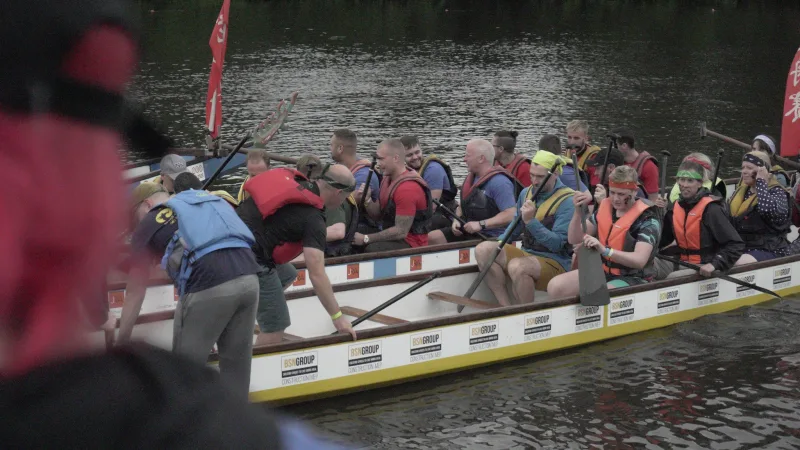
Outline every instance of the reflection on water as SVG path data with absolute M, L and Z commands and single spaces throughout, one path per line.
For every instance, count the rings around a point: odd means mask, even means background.
M 703 318 L 671 327 L 544 357 L 437 378 L 406 385 L 291 407 L 287 410 L 306 419 L 331 438 L 365 448 L 436 449 L 619 448 L 725 448 L 800 448 L 800 331 L 796 325 L 800 317 L 798 300 L 788 300 Z
M 792 7 L 759 4 L 736 6 L 736 2 L 693 2 L 684 1 L 630 2 L 444 1 L 372 2 L 299 0 L 256 3 L 233 1 L 224 84 L 224 138 L 232 143 L 294 89 L 302 92 L 287 129 L 269 146 L 272 151 L 294 156 L 311 151 L 326 157 L 331 129 L 348 126 L 359 132 L 361 152 L 372 151 L 379 140 L 404 134 L 419 134 L 425 149 L 458 163 L 467 139 L 489 136 L 500 128 L 520 130 L 518 146 L 525 153 L 534 150 L 545 133 L 563 134 L 566 121 L 579 117 L 590 121 L 595 144 L 604 145 L 605 131 L 624 124 L 636 129 L 640 148 L 656 154 L 667 148 L 674 154 L 669 166 L 676 166 L 680 157 L 696 149 L 714 155 L 721 142 L 699 139 L 697 121 L 706 120 L 710 128 L 746 141 L 762 131 L 778 137 L 786 73 L 800 39 L 800 12 Z M 200 146 L 204 140 L 202 129 L 210 54 L 207 42 L 220 2 L 205 0 L 142 2 L 146 54 L 133 92 L 165 126 L 181 146 Z M 725 168 L 737 167 L 741 151 L 729 146 Z M 460 164 L 454 170 L 459 177 L 464 173 Z

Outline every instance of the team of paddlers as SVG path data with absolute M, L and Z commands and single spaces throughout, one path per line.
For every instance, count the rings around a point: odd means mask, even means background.
M 491 140 L 475 139 L 467 143 L 463 158 L 468 174 L 458 190 L 450 165 L 434 155 L 424 155 L 414 136 L 383 140 L 378 146 L 373 161 L 358 158 L 356 133 L 346 129 L 335 130 L 329 144 L 333 164 L 325 164 L 315 155 L 302 156 L 295 168 L 271 168 L 264 150 L 250 150 L 247 162 L 248 176 L 235 199 L 223 191 L 213 195 L 200 189 L 200 181 L 186 170 L 185 160 L 172 154 L 162 160 L 162 183 L 142 183 L 133 193 L 137 224 L 132 241 L 133 253 L 155 255 L 176 282 L 182 297 L 176 312 L 174 348 L 201 361 L 215 342 L 229 363 L 233 379 L 243 381 L 249 374 L 249 348 L 244 343 L 252 317 L 259 323 L 259 344 L 278 343 L 291 321 L 283 292 L 297 276 L 292 262 L 304 260 L 311 283 L 338 331 L 357 335 L 343 317 L 324 269 L 324 257 L 410 248 L 480 238 L 485 240 L 475 248 L 478 266 L 489 269 L 485 281 L 501 305 L 534 301 L 536 291 L 547 291 L 551 299 L 577 295 L 579 268 L 573 256 L 578 245 L 599 251 L 609 288 L 630 286 L 688 273 L 672 263 L 655 257 L 660 253 L 697 265 L 704 276 L 740 265 L 787 255 L 792 251 L 788 239 L 793 198 L 786 186 L 791 178 L 774 163 L 775 143 L 769 136 L 759 135 L 741 163 L 742 178 L 727 202 L 724 181 L 711 179 L 716 172 L 708 156 L 695 152 L 682 159 L 670 191 L 660 193 L 658 160 L 647 152 L 638 150 L 632 130 L 614 129 L 607 150 L 590 144 L 588 123 L 576 119 L 566 125 L 567 147 L 563 152 L 558 135 L 544 135 L 531 159 L 515 151 L 517 132 L 499 130 Z M 129 337 L 142 301 L 150 260 L 142 257 L 132 271 L 120 329 L 121 340 Z M 192 309 L 222 309 L 236 305 L 238 313 L 209 314 L 206 320 L 189 321 Z M 507 236 L 521 242 L 521 248 L 508 243 L 494 260 L 493 249 Z M 238 300 L 215 307 L 211 300 L 226 294 Z M 583 232 L 581 210 L 590 212 Z

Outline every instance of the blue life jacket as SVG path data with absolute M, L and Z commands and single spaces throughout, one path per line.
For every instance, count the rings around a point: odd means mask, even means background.
M 176 195 L 166 202 L 166 206 L 172 209 L 177 219 L 179 228 L 168 245 L 161 264 L 178 287 L 179 295 L 183 296 L 191 273 L 193 262 L 214 251 L 227 248 L 251 248 L 255 241 L 253 234 L 238 216 L 233 208 L 221 198 L 202 190 L 187 190 Z

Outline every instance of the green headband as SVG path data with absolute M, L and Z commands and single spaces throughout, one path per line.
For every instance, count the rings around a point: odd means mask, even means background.
M 703 177 L 701 176 L 703 175 L 698 172 L 697 172 L 686 170 L 682 170 L 677 173 L 676 178 L 686 178 L 698 180 L 702 181 Z

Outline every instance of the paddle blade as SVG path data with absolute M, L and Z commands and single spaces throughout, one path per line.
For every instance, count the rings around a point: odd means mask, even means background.
M 602 266 L 601 256 L 597 251 L 584 247 L 580 247 L 578 251 L 579 283 L 579 295 L 580 303 L 585 306 L 601 306 L 610 304 L 610 297 L 606 282 L 605 273 Z

